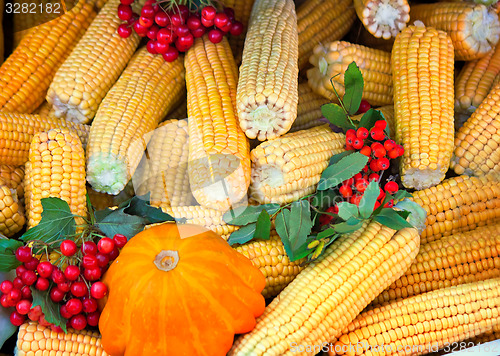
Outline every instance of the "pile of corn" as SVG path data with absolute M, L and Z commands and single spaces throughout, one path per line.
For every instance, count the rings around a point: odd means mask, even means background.
M 321 105 L 337 100 L 331 82 L 341 96 L 344 91 L 344 70 L 354 60 L 365 78 L 363 97 L 384 113 L 394 139 L 406 149 L 399 168 L 402 183 L 428 214 L 424 231 L 405 229 L 397 232 L 372 222 L 354 234 L 341 237 L 316 261 L 304 267 L 300 261 L 290 262 L 275 231 L 269 241 L 254 241 L 235 247 L 260 269 L 268 280 L 263 295 L 272 300 L 253 331 L 236 339 L 230 355 L 264 355 L 302 354 L 298 346 L 330 344 L 328 354 L 354 354 L 348 347 L 359 342 L 366 346 L 355 355 L 370 354 L 370 345 L 388 344 L 394 351 L 400 347 L 429 344 L 436 348 L 460 341 L 497 339 L 500 328 L 500 43 L 499 6 L 486 6 L 472 0 L 424 3 L 402 0 L 221 0 L 234 9 L 238 20 L 248 25 L 244 37 L 214 44 L 205 37 L 195 39 L 193 47 L 173 62 L 165 62 L 160 55 L 149 54 L 137 33 L 125 39 L 117 35 L 119 0 L 78 0 L 76 6 L 60 17 L 26 32 L 0 66 L 0 233 L 13 238 L 40 221 L 41 198 L 52 196 L 66 200 L 74 214 L 86 215 L 85 193 L 99 209 L 116 205 L 122 198 L 151 192 L 151 204 L 190 223 L 202 224 L 226 238 L 239 227 L 227 225 L 221 217 L 230 206 L 270 203 L 286 204 L 313 192 L 331 156 L 344 150 L 345 135 L 333 132 L 322 118 Z M 87 331 L 56 335 L 35 324 L 24 324 L 19 331 L 18 355 L 82 355 L 102 353 L 98 333 Z M 59 345 L 49 352 L 46 345 Z

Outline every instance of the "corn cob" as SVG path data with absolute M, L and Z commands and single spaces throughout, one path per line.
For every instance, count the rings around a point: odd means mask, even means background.
M 125 186 L 132 176 L 143 154 L 145 147 L 146 133 L 156 128 L 160 121 L 168 112 L 182 97 L 185 87 L 183 59 L 179 58 L 173 62 L 166 62 L 163 57 L 148 53 L 145 47 L 141 47 L 135 54 L 118 80 L 104 98 L 92 123 L 87 150 L 87 180 L 95 190 L 114 195 L 119 193 Z
M 500 100 L 500 86 L 497 85 L 489 92 L 487 96 L 460 129 L 456 133 L 454 145 L 455 145 L 453 156 L 451 162 L 451 168 L 458 174 L 464 174 L 480 176 L 492 172 L 498 174 L 500 171 L 500 119 L 498 115 L 500 112 L 500 106 L 497 104 Z
M 427 214 L 425 230 L 421 234 L 421 240 L 422 244 L 459 232 L 463 232 L 475 229 L 476 227 L 494 223 L 500 220 L 500 183 L 496 176 L 489 175 L 481 178 L 462 176 L 447 179 L 436 186 L 419 191 L 415 191 L 411 199 L 424 208 Z
M 77 226 L 83 223 L 82 217 L 87 216 L 85 169 L 85 153 L 79 137 L 68 129 L 51 129 L 45 132 L 36 133 L 30 145 L 28 162 L 26 163 L 25 182 L 25 203 L 28 221 L 28 229 L 34 227 L 40 222 L 42 210 L 41 199 L 48 197 L 55 197 L 65 200 L 68 204 L 72 213 L 80 217 L 75 218 Z
M 386 289 L 371 303 L 373 305 L 404 298 L 442 288 L 493 278 L 500 277 L 500 224 L 484 226 L 467 232 L 454 234 L 437 240 L 421 244 L 415 260 L 405 274 Z
M 116 13 L 120 0 L 109 0 L 99 13 L 79 43 L 58 70 L 48 90 L 46 99 L 54 108 L 57 117 L 65 117 L 69 120 L 82 123 L 88 123 L 95 116 L 99 106 L 107 93 L 116 81 L 137 49 L 140 39 L 134 31 L 127 39 L 118 36 L 117 29 L 121 22 Z M 146 0 L 134 1 L 133 8 L 137 13 Z
M 91 1 L 80 0 L 76 6 L 68 12 L 53 20 L 38 26 L 27 34 L 9 57 L 5 61 L 0 68 L 0 110 L 6 112 L 17 112 L 30 113 L 36 109 L 43 101 L 49 86 L 57 70 L 61 64 L 68 56 L 75 45 L 87 29 L 96 14 Z
M 92 355 L 99 356 L 108 356 L 101 344 L 101 336 L 97 331 L 83 330 L 79 331 L 69 328 L 67 333 L 58 333 L 54 332 L 48 327 L 42 326 L 34 321 L 30 321 L 21 325 L 19 329 L 16 347 L 16 356 L 29 356 L 33 355 L 42 356 L 88 356 Z
M 289 133 L 310 128 L 317 126 L 324 125 L 325 121 L 321 111 L 321 106 L 328 103 L 329 100 L 320 95 L 316 94 L 311 88 L 307 82 L 299 84 L 298 88 L 299 98 L 297 109 L 297 117 L 289 131 Z
M 390 133 L 391 138 L 394 138 L 395 129 L 394 114 L 394 106 L 395 105 L 391 104 L 390 105 L 380 106 L 382 107 L 375 108 L 373 109 L 380 111 L 380 112 L 384 117 L 387 122 L 387 123 Z M 359 114 L 351 117 L 352 121 L 360 121 L 363 115 L 364 114 Z
M 372 355 L 374 345 L 384 345 L 384 355 L 422 355 L 439 349 L 443 347 L 492 330 L 494 326 L 500 324 L 500 278 L 496 278 L 440 289 L 404 299 L 399 301 L 394 301 L 364 311 L 353 320 L 336 340 L 331 341 L 336 343 L 329 350 L 329 355 L 347 354 L 341 350 L 349 350 L 357 355 Z
M 332 87 L 332 81 L 337 92 L 341 97 L 345 94 L 344 83 L 344 73 L 350 63 L 354 61 L 359 68 L 363 76 L 364 84 L 362 98 L 368 101 L 371 105 L 376 106 L 388 105 L 393 103 L 393 90 L 391 70 L 391 55 L 387 52 L 343 41 L 333 41 L 333 42 L 316 46 L 310 59 L 310 63 L 314 66 L 307 70 L 308 83 L 315 92 L 334 102 L 339 102 Z
M 354 0 L 354 6 L 357 15 L 363 25 L 374 37 L 388 39 L 397 35 L 406 25 L 410 19 L 410 7 L 407 0 Z
M 222 2 L 224 6 L 232 8 L 234 11 L 236 16 L 236 20 L 240 21 L 243 24 L 244 30 L 242 34 L 238 36 L 229 36 L 228 41 L 232 50 L 234 56 L 237 63 L 241 63 L 241 59 L 249 20 L 253 5 L 255 0 L 223 0 Z
M 38 108 L 33 111 L 33 114 L 39 115 L 43 117 L 57 118 L 57 116 L 55 114 L 55 110 L 52 106 L 51 104 L 50 104 L 46 101 L 44 101 Z
M 34 134 L 42 131 L 46 131 L 52 128 L 67 128 L 77 133 L 85 147 L 90 127 L 88 126 L 69 122 L 63 119 L 57 119 L 31 114 L 10 113 L 0 112 L 0 164 L 19 165 L 23 165 L 28 159 L 29 146 Z
M 391 56 L 394 90 L 395 141 L 403 146 L 404 152 L 400 167 L 401 179 L 404 186 L 408 188 L 423 189 L 439 183 L 443 180 L 450 164 L 451 156 L 453 151 L 454 129 L 454 104 L 453 75 L 454 71 L 453 48 L 452 42 L 446 33 L 419 23 L 407 27 L 396 37 Z
M 468 61 L 480 58 L 484 56 L 494 48 L 500 39 L 500 22 L 498 16 L 494 10 L 482 5 L 465 2 L 450 3 L 442 2 L 428 4 L 414 4 L 411 8 L 411 22 L 418 20 L 422 21 L 426 26 L 430 26 L 448 33 L 452 41 L 455 53 L 455 60 Z
M 345 135 L 341 133 L 335 133 L 326 124 L 305 130 L 290 133 L 278 138 L 264 142 L 251 151 L 250 156 L 252 162 L 251 181 L 249 192 L 250 199 L 260 204 L 271 203 L 277 203 L 282 204 L 291 202 L 315 191 L 323 171 L 328 165 L 331 156 L 344 151 L 345 143 Z
M 494 49 L 481 58 L 472 61 L 466 62 L 460 71 L 455 81 L 455 111 L 458 112 L 472 113 L 481 103 L 485 99 L 492 88 L 496 77 L 500 72 L 500 46 L 497 45 Z
M 0 178 L 4 179 L 8 187 L 15 190 L 18 198 L 20 200 L 24 198 L 24 181 L 25 169 L 24 165 L 15 166 L 15 165 L 0 164 Z
M 403 274 L 413 260 L 418 251 L 419 245 L 418 230 L 411 228 L 403 229 L 397 232 L 376 222 L 372 222 L 352 234 L 345 234 L 336 239 L 319 258 L 308 265 L 295 278 L 266 308 L 263 315 L 258 318 L 256 327 L 250 332 L 243 335 L 235 341 L 229 355 L 303 355 L 307 353 L 291 349 L 294 345 L 319 345 L 337 337 L 362 309 L 384 289 Z
M 266 286 L 262 292 L 264 298 L 272 298 L 279 294 L 305 267 L 301 265 L 306 259 L 302 259 L 291 262 L 286 253 L 281 239 L 273 228 L 269 240 L 254 240 L 235 247 L 235 250 L 241 253 L 251 260 L 254 265 L 259 268 L 266 278 Z
M 172 206 L 165 204 L 160 204 L 159 207 L 166 213 L 177 219 L 183 219 L 184 223 L 194 224 L 203 226 L 219 234 L 224 240 L 228 239 L 231 233 L 239 229 L 239 226 L 231 225 L 226 224 L 222 217 L 223 216 L 223 212 L 214 209 L 206 208 L 198 205 L 188 206 Z
M 298 40 L 299 46 L 298 64 L 301 71 L 309 65 L 309 59 L 313 52 L 313 48 L 319 44 L 339 40 L 348 33 L 356 18 L 356 14 L 353 5 L 353 0 L 306 0 L 297 9 Z
M 8 237 L 12 237 L 23 228 L 26 221 L 23 209 L 15 190 L 11 188 L 9 182 L 2 177 L 0 177 L 0 233 Z
M 177 120 L 173 119 L 164 122 L 159 125 L 157 129 L 148 134 L 147 155 L 143 156 L 141 161 L 132 178 L 136 194 L 143 195 L 150 191 L 150 197 L 151 205 L 180 206 L 193 205 L 195 202 L 191 192 L 187 170 L 188 164 L 188 125 L 187 120 Z
M 199 204 L 205 207 L 221 210 L 226 210 L 231 205 L 245 198 L 250 181 L 249 141 L 238 125 L 236 109 L 236 92 L 238 72 L 229 44 L 225 38 L 219 44 L 214 44 L 209 41 L 207 35 L 195 40 L 194 45 L 187 52 L 185 58 L 188 111 L 189 153 L 188 174 L 192 193 Z
M 239 123 L 248 138 L 262 141 L 275 138 L 288 132 L 297 115 L 298 91 L 298 39 L 297 20 L 293 0 L 256 0 L 252 10 L 240 68 L 236 99 Z

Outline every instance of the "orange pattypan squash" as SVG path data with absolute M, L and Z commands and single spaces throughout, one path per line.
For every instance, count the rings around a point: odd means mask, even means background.
M 102 335 L 102 346 L 111 356 L 154 356 L 201 355 L 206 356 L 225 355 L 231 347 L 235 334 L 249 332 L 256 324 L 255 318 L 263 313 L 266 302 L 260 293 L 265 286 L 265 277 L 247 258 L 233 249 L 217 234 L 200 226 L 168 223 L 155 226 L 145 230 L 130 239 L 104 276 L 103 281 L 108 287 L 109 293 L 100 317 L 99 328 Z

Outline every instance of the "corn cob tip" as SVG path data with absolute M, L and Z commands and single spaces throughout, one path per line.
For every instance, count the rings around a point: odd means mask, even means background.
M 87 171 L 87 180 L 94 190 L 98 192 L 116 195 L 123 190 L 128 181 L 128 172 L 126 162 L 115 154 L 106 152 L 99 152 L 92 155 L 88 158 Z
M 364 7 L 360 7 L 355 0 L 355 6 L 358 12 L 361 10 L 361 18 L 365 28 L 377 38 L 389 39 L 396 36 L 406 25 L 410 18 L 409 14 L 410 10 L 410 6 L 406 0 L 376 0 L 366 2 Z
M 258 139 L 260 142 L 280 136 L 279 132 L 287 132 L 293 123 L 297 115 L 290 115 L 293 113 L 285 107 L 278 112 L 268 107 L 268 105 L 261 105 L 254 108 L 247 106 L 244 102 L 239 105 L 240 113 L 244 113 L 246 120 L 240 120 L 240 126 L 241 128 L 249 139 Z
M 47 95 L 46 100 L 51 107 L 50 112 L 57 118 L 63 118 L 68 121 L 76 123 L 85 124 L 89 122 L 89 120 L 86 116 L 87 112 L 84 113 L 68 103 L 64 103 L 58 96 L 52 95 Z

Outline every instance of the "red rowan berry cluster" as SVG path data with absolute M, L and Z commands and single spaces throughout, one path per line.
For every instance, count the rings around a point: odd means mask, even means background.
M 206 32 L 211 43 L 220 43 L 224 36 L 228 34 L 235 36 L 242 34 L 244 28 L 242 23 L 236 20 L 233 8 L 226 7 L 220 12 L 213 6 L 204 6 L 199 13 L 191 11 L 187 5 L 172 6 L 171 10 L 165 10 L 158 0 L 148 0 L 142 8 L 140 14 L 134 13 L 131 6 L 134 0 L 121 0 L 118 10 L 118 18 L 126 22 L 118 26 L 118 33 L 121 37 L 128 38 L 134 30 L 139 36 L 149 38 L 146 49 L 153 54 L 161 54 L 165 60 L 170 62 L 175 60 L 181 52 L 185 52 L 194 44 L 194 39 L 203 36 Z
M 33 306 L 33 300 L 32 291 L 36 290 L 48 293 L 51 301 L 58 304 L 61 316 L 67 320 L 67 326 L 79 330 L 83 329 L 88 326 L 98 326 L 100 314 L 98 307 L 97 300 L 107 296 L 107 287 L 100 279 L 107 269 L 112 261 L 118 257 L 120 249 L 127 243 L 127 239 L 124 235 L 116 234 L 113 238 L 103 237 L 96 243 L 91 240 L 83 242 L 80 247 L 72 240 L 67 239 L 60 243 L 60 253 L 68 261 L 75 261 L 77 264 L 68 264 L 60 269 L 56 261 L 44 260 L 34 255 L 31 247 L 26 245 L 19 247 L 15 252 L 15 257 L 22 264 L 16 268 L 16 276 L 12 281 L 6 280 L 0 283 L 0 305 L 6 308 L 15 307 L 10 316 L 10 320 L 13 325 L 18 326 L 25 322 L 26 318 L 37 322 L 44 326 L 50 326 L 53 331 L 61 332 L 62 328 L 47 321 L 40 305 Z

